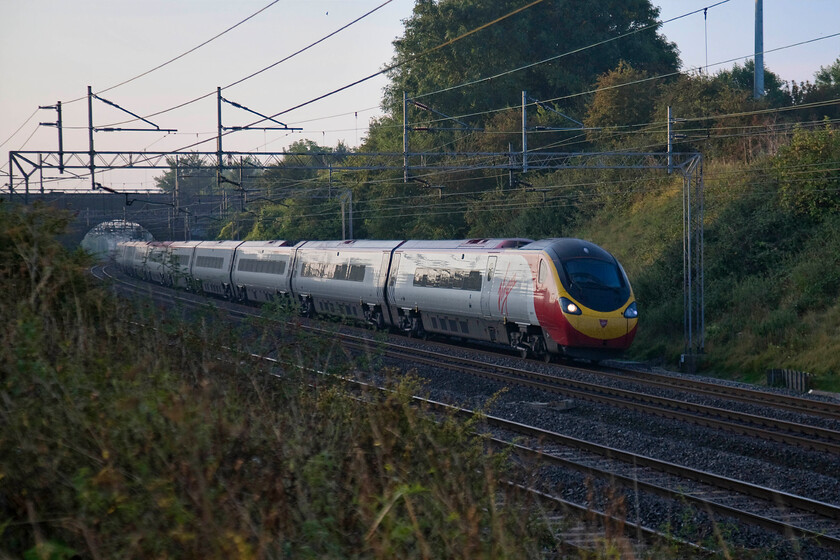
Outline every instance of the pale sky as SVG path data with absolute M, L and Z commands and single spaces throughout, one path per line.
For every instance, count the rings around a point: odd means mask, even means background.
M 144 117 L 208 94 L 203 100 L 148 118 L 162 129 L 178 129 L 178 133 L 143 132 L 95 133 L 96 150 L 161 151 L 175 150 L 205 139 L 210 141 L 192 150 L 215 151 L 217 85 L 224 87 L 286 57 L 382 5 L 386 0 L 280 0 L 238 27 L 159 70 L 108 91 L 102 91 L 145 72 L 193 48 L 270 4 L 268 0 L 0 0 L 0 173 L 8 173 L 9 150 L 57 150 L 57 130 L 37 125 L 57 118 L 54 110 L 37 110 L 39 105 L 63 104 L 65 150 L 87 151 L 87 85 L 102 97 Z M 307 51 L 259 75 L 222 91 L 224 97 L 266 115 L 278 113 L 377 72 L 393 58 L 392 41 L 402 34 L 402 21 L 410 16 L 414 0 L 394 0 L 358 22 Z M 716 7 L 717 0 L 659 0 L 662 22 L 697 10 L 701 12 L 664 24 L 659 31 L 678 46 L 685 70 L 709 64 L 712 73 L 749 59 L 754 51 L 754 0 L 732 0 Z M 370 118 L 376 117 L 386 79 L 382 76 L 277 118 L 290 126 L 305 128 L 301 133 L 244 131 L 224 137 L 224 148 L 236 151 L 284 151 L 295 140 L 308 139 L 330 147 L 341 141 L 354 148 L 364 138 Z M 764 0 L 764 33 L 765 51 L 840 33 L 840 0 Z M 785 80 L 813 81 L 814 72 L 840 58 L 840 35 L 826 39 L 765 54 L 765 66 Z M 120 189 L 152 188 L 156 172 L 131 172 L 131 176 L 103 173 L 102 183 Z M 129 116 L 95 99 L 93 108 L 94 126 L 109 126 Z M 226 104 L 222 106 L 224 126 L 251 124 L 256 117 Z M 56 188 L 86 188 L 89 182 L 70 180 Z M 705 20 L 701 9 L 710 6 Z M 135 122 L 124 127 L 146 126 Z M 0 175 L 0 185 L 9 179 Z

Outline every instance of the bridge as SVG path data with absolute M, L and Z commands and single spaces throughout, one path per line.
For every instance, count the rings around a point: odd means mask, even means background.
M 76 247 L 88 232 L 100 223 L 116 220 L 138 223 L 152 234 L 156 240 L 180 240 L 203 239 L 209 222 L 221 219 L 223 211 L 230 201 L 229 197 L 214 195 L 198 196 L 186 207 L 175 208 L 171 194 L 151 192 L 121 192 L 117 194 L 101 191 L 77 192 L 29 193 L 26 198 L 19 194 L 3 193 L 2 200 L 8 204 L 42 204 L 71 212 L 75 217 L 61 241 L 65 246 Z

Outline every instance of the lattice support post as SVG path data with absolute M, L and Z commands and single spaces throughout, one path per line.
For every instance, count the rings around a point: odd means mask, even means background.
M 694 373 L 705 349 L 705 312 L 704 289 L 704 205 L 703 162 L 702 155 L 696 154 L 682 165 L 683 181 L 683 239 L 684 307 L 684 353 L 681 357 L 681 362 L 687 371 Z

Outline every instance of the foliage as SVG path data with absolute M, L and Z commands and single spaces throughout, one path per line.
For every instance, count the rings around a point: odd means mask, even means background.
M 192 153 L 180 156 L 166 158 L 169 169 L 155 179 L 156 186 L 166 193 L 173 193 L 177 190 L 183 201 L 184 206 L 195 196 L 216 194 L 216 166 L 203 160 L 200 155 Z
M 734 89 L 754 93 L 755 60 L 749 59 L 741 66 L 736 62 L 731 69 L 725 69 L 720 71 L 714 76 L 714 80 L 721 82 Z M 776 107 L 790 105 L 791 100 L 784 88 L 784 83 L 779 76 L 765 67 L 764 72 L 764 97 L 769 104 Z
M 821 66 L 819 71 L 815 75 L 815 85 L 820 86 L 825 86 L 829 87 L 840 86 L 840 56 L 830 65 L 825 67 Z
M 826 214 L 835 213 L 840 209 L 840 199 L 838 162 L 840 162 L 840 135 L 827 121 L 825 126 L 811 132 L 798 127 L 789 145 L 782 148 L 774 162 L 773 168 L 780 184 L 781 199 L 782 203 L 800 215 L 819 218 Z
M 613 68 L 623 59 L 636 68 L 654 73 L 670 72 L 676 69 L 678 62 L 675 46 L 657 33 L 655 23 L 659 11 L 646 0 L 601 0 L 585 3 L 562 1 L 540 3 L 442 48 L 437 47 L 522 7 L 521 2 L 511 0 L 489 3 L 476 0 L 423 0 L 416 3 L 412 16 L 405 23 L 405 34 L 394 42 L 396 68 L 389 73 L 391 82 L 386 89 L 384 107 L 394 116 L 402 113 L 402 91 L 411 97 L 449 88 L 453 85 L 496 76 L 488 83 L 444 91 L 422 100 L 441 112 L 454 116 L 471 114 L 518 104 L 523 89 L 538 99 L 551 99 L 587 90 L 599 75 Z M 501 75 L 505 71 L 550 58 L 555 60 L 522 71 Z M 604 45 L 579 53 L 574 50 L 605 40 Z M 616 41 L 605 41 L 632 32 L 636 32 Z
M 609 148 L 614 148 L 625 142 L 619 139 L 625 137 L 610 135 L 611 129 L 615 130 L 621 127 L 636 127 L 643 126 L 651 121 L 657 92 L 656 82 L 649 81 L 647 72 L 636 70 L 622 59 L 615 68 L 598 77 L 596 84 L 597 90 L 587 108 L 587 115 L 584 122 L 587 127 L 601 129 L 589 135 L 603 139 L 599 144 Z

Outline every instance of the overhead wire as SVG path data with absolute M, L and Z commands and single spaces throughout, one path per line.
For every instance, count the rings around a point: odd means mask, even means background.
M 619 84 L 614 84 L 609 86 L 596 88 L 572 94 L 541 100 L 544 103 L 551 103 L 559 101 L 563 101 L 586 95 L 590 95 L 596 93 L 630 86 L 667 78 L 682 74 L 680 70 Z M 840 36 L 840 32 L 835 33 L 763 51 L 764 54 L 774 52 Z M 466 119 L 474 117 L 487 115 L 519 108 L 522 105 L 510 105 L 506 107 L 453 116 L 449 118 Z M 747 56 L 741 56 L 710 64 L 707 68 L 711 66 L 718 66 L 747 58 Z M 432 123 L 445 121 L 446 119 L 440 118 L 427 121 Z M 453 87 L 463 87 L 461 85 Z
M 112 90 L 141 78 L 149 74 L 167 66 L 205 46 L 215 40 L 219 38 L 255 17 L 266 10 L 279 2 L 281 0 L 273 0 L 267 5 L 207 40 L 192 48 L 142 73 L 99 91 L 95 94 L 101 94 Z M 87 95 L 66 102 L 64 103 L 68 104 L 87 99 Z
M 488 27 L 515 15 L 544 1 L 545 0 L 534 0 L 528 4 L 520 7 L 504 15 L 433 47 L 399 62 L 387 66 L 381 70 L 350 83 L 284 110 L 273 114 L 266 118 L 261 118 L 245 126 L 252 127 L 269 119 L 273 119 L 293 111 L 317 102 L 367 81 L 448 46 Z M 178 151 L 186 150 L 206 142 L 202 141 L 178 149 Z M 233 131 L 221 135 L 226 135 Z M 149 116 L 154 116 L 158 113 Z
M 316 102 L 357 85 L 400 66 L 441 49 L 508 18 L 544 1 L 545 0 L 535 0 L 527 4 L 515 9 L 502 16 L 455 37 L 399 63 L 394 64 L 366 77 L 288 109 L 268 116 L 272 119 L 299 108 Z M 143 118 L 150 118 L 208 97 L 216 92 L 213 92 L 168 109 L 147 115 Z M 392 0 L 387 1 L 353 21 L 327 36 L 329 37 L 346 28 L 391 2 Z M 172 151 L 174 152 L 185 151 L 213 140 L 213 137 L 205 140 L 200 140 Z M 323 38 L 294 53 L 298 54 L 323 41 Z M 269 68 L 267 67 L 226 87 L 237 84 Z M 246 125 L 247 127 L 254 126 L 263 122 L 268 119 L 263 118 Z M 134 119 L 112 124 L 116 125 L 134 121 Z M 234 131 L 223 132 L 221 136 L 226 136 Z M 279 61 L 270 66 L 275 66 L 283 61 Z M 288 60 L 289 56 L 282 60 Z
M 286 61 L 305 52 L 362 20 L 393 1 L 394 0 L 385 0 L 384 2 L 372 9 L 330 33 L 287 56 L 268 65 L 250 74 L 231 83 L 221 87 L 221 91 L 226 90 L 269 70 Z M 217 94 L 216 90 L 212 91 L 176 105 L 146 115 L 142 118 L 152 118 L 187 106 Z M 136 122 L 137 118 L 107 124 L 102 126 L 111 127 Z M 189 146 L 185 148 L 180 148 L 174 151 L 181 151 L 194 146 Z

